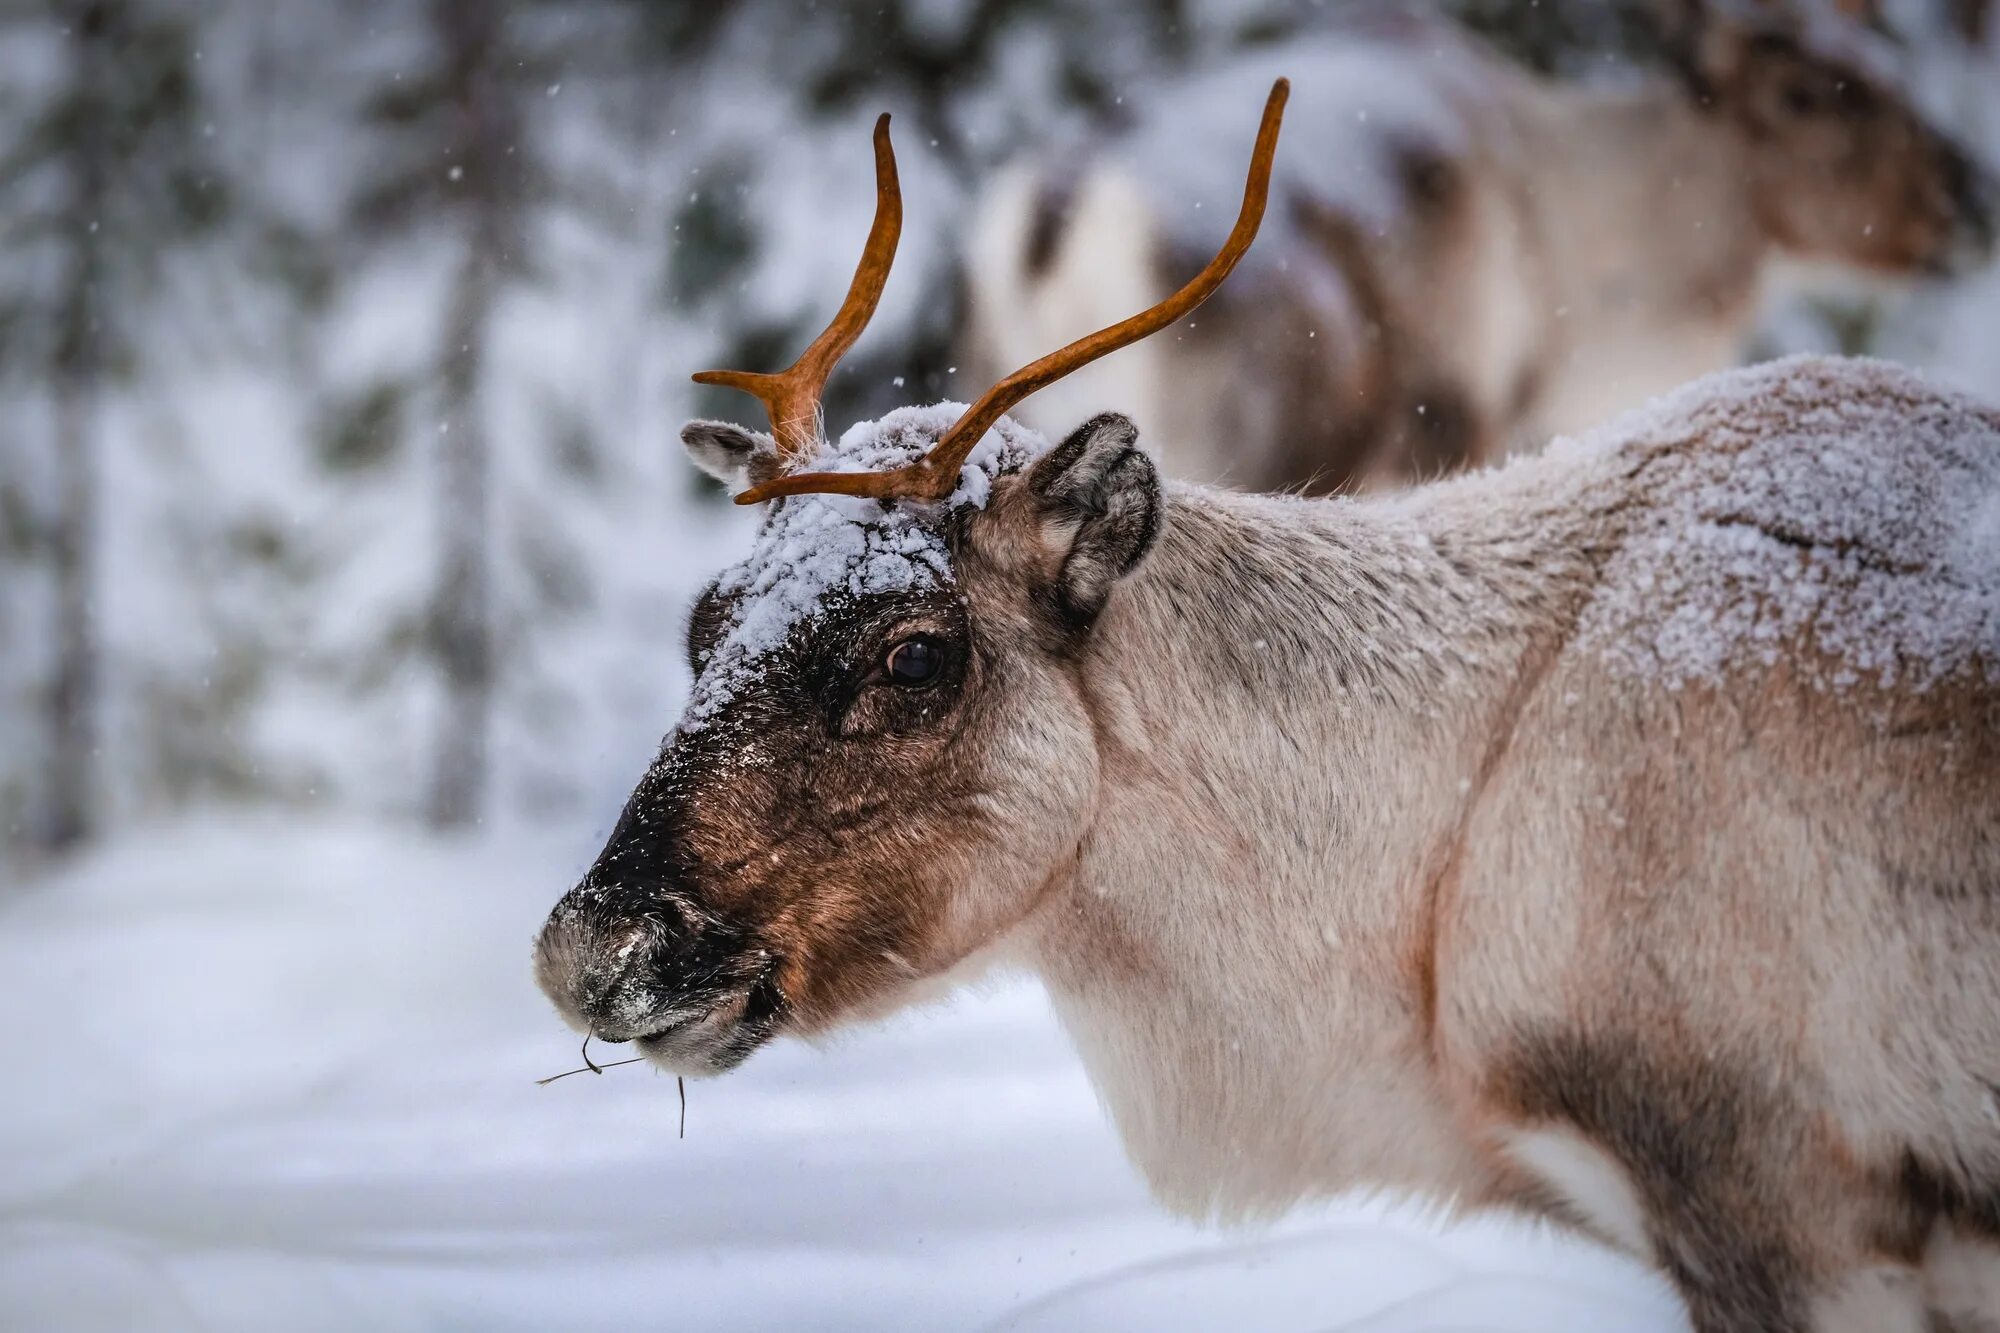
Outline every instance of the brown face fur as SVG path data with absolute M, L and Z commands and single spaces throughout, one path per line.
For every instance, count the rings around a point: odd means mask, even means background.
M 569 1020 L 606 1040 L 639 1039 L 641 1050 L 682 1073 L 729 1069 L 778 1031 L 811 1033 L 845 1017 L 880 1012 L 1016 927 L 1071 858 L 1088 819 L 1097 770 L 1088 717 L 1072 677 L 1073 655 L 1108 587 L 1089 583 L 1093 536 L 1134 537 L 1100 512 L 1072 522 L 1068 484 L 1106 460 L 1140 460 L 1148 523 L 1155 494 L 1150 466 L 1131 447 L 1130 423 L 1093 424 L 1024 474 L 997 479 L 990 505 L 935 520 L 952 556 L 953 581 L 931 589 L 833 598 L 763 657 L 718 713 L 677 731 L 640 784 L 597 863 L 553 911 L 536 951 L 539 982 Z M 689 651 L 699 676 L 734 609 L 713 591 L 695 608 Z M 919 641 L 936 669 L 923 681 L 897 680 L 890 655 Z M 1125 543 L 1117 573 L 1137 558 Z
M 1767 234 L 1780 248 L 1800 258 L 1840 262 L 1897 275 L 1950 273 L 1985 259 L 1993 246 L 1993 183 L 1956 143 L 1927 124 L 1898 92 L 1849 61 L 1812 50 L 1801 37 L 1782 27 L 1715 21 L 1698 39 L 1693 77 L 1708 113 L 1729 118 L 1741 131 L 1755 209 Z

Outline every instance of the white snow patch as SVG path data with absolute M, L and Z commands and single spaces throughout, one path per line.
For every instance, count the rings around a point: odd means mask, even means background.
M 734 600 L 731 619 L 695 685 L 681 728 L 699 731 L 754 673 L 756 661 L 783 644 L 796 628 L 818 616 L 832 594 L 862 595 L 937 587 L 954 581 L 943 520 L 959 508 L 984 508 L 996 479 L 1017 471 L 1049 448 L 1042 436 L 1004 417 L 980 439 L 963 464 L 956 490 L 942 505 L 831 495 L 800 495 L 774 503 L 748 557 L 719 576 L 715 590 Z M 948 402 L 901 409 L 851 428 L 820 454 L 799 464 L 800 471 L 880 472 L 916 461 L 964 414 L 966 405 Z
M 1913 371 L 1879 361 L 1800 357 L 1705 378 L 1558 450 L 1599 451 L 1628 461 L 1659 451 L 1641 479 L 1647 513 L 1606 570 L 1601 590 L 1583 619 L 1580 636 L 1616 667 L 1679 685 L 1716 679 L 1732 669 L 1788 661 L 1814 686 L 1839 689 L 1865 681 L 1918 691 L 1969 672 L 2000 679 L 2000 411 L 1930 383 Z

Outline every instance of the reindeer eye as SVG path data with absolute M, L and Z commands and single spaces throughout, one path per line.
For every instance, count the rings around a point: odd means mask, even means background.
M 1800 115 L 1813 115 L 1825 110 L 1827 99 L 1819 87 L 1803 82 L 1791 82 L 1782 89 L 1782 96 L 1786 107 L 1790 112 Z
M 883 663 L 884 676 L 893 683 L 904 685 L 921 685 L 934 679 L 942 668 L 944 660 L 944 649 L 932 640 L 920 636 L 901 641 L 888 650 Z

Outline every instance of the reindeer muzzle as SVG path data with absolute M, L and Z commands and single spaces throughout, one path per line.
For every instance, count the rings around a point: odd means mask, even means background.
M 690 898 L 669 888 L 607 885 L 589 877 L 557 903 L 536 944 L 536 974 L 541 988 L 571 1025 L 606 1043 L 636 1042 L 641 1052 L 681 1074 L 713 1073 L 736 1065 L 775 1031 L 785 1007 L 773 979 L 777 962 L 748 929 L 709 912 Z

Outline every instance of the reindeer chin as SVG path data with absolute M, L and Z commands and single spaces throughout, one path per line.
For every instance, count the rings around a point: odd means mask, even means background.
M 695 1078 L 715 1076 L 733 1070 L 780 1032 L 788 1009 L 775 985 L 766 977 L 704 1013 L 634 1039 L 636 1050 L 655 1066 L 678 1076 Z

